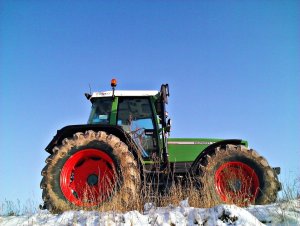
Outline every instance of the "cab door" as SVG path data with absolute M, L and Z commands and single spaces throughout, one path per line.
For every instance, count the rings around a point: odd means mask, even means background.
M 156 131 L 153 111 L 151 103 L 149 97 L 119 97 L 118 103 L 117 118 L 117 125 L 121 126 L 124 130 L 130 134 L 135 142 L 139 148 L 144 159 L 151 159 L 157 155 L 158 151 L 158 144 L 156 135 L 155 131 Z

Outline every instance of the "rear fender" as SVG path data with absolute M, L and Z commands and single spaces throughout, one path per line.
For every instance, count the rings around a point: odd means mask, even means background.
M 203 157 L 210 154 L 214 152 L 216 147 L 223 147 L 227 145 L 228 144 L 239 145 L 243 144 L 243 145 L 247 146 L 247 142 L 244 141 L 239 139 L 229 139 L 227 140 L 223 140 L 215 143 L 205 148 L 198 156 L 194 161 L 191 166 L 189 173 L 193 175 L 194 175 L 198 173 L 197 170 L 199 169 L 199 165 L 203 159 Z

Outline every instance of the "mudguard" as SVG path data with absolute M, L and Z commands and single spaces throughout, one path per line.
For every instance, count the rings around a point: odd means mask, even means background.
M 129 134 L 123 130 L 123 128 L 119 126 L 106 125 L 92 124 L 85 124 L 81 125 L 71 125 L 61 128 L 63 129 L 57 130 L 57 133 L 50 142 L 44 150 L 50 154 L 54 153 L 52 152 L 53 148 L 57 145 L 61 144 L 61 143 L 65 138 L 73 136 L 74 133 L 80 132 L 84 133 L 88 130 L 92 130 L 97 132 L 99 131 L 103 131 L 109 134 L 113 134 L 117 137 L 128 146 L 129 150 L 134 156 L 138 164 L 141 171 L 143 170 L 144 164 L 140 153 L 138 147 L 135 142 Z
M 83 132 L 83 133 L 88 130 L 99 131 L 104 131 L 108 133 L 108 134 L 112 134 L 116 136 L 122 141 L 127 144 L 129 143 L 127 142 L 132 140 L 130 136 L 119 126 L 104 125 L 94 124 L 85 124 L 81 125 L 71 125 L 61 128 L 63 129 L 57 130 L 57 133 L 50 142 L 45 149 L 49 154 L 52 154 L 52 150 L 54 146 L 61 143 L 64 138 L 70 137 L 74 134 L 78 132 Z
M 248 145 L 246 141 L 239 139 L 226 139 L 228 140 L 223 140 L 215 143 L 205 148 L 198 156 L 194 161 L 191 166 L 189 172 L 190 173 L 193 175 L 193 174 L 197 173 L 198 167 L 201 162 L 201 161 L 203 158 L 205 156 L 209 154 L 214 151 L 216 147 L 221 146 L 225 146 L 228 144 L 238 145 L 242 144 L 246 146 Z

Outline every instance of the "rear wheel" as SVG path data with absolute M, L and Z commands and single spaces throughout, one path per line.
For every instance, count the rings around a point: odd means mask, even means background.
M 91 210 L 109 204 L 106 206 L 114 206 L 118 203 L 125 208 L 129 208 L 137 198 L 140 181 L 139 170 L 133 156 L 129 151 L 127 146 L 114 135 L 108 135 L 104 132 L 87 131 L 85 134 L 81 133 L 74 134 L 72 138 L 64 139 L 61 145 L 54 148 L 54 153 L 46 161 L 47 165 L 42 171 L 43 178 L 41 184 L 43 191 L 44 207 L 52 212 L 59 212 L 74 209 L 84 209 Z
M 199 178 L 201 186 L 201 192 L 206 199 L 205 201 L 210 205 L 215 205 L 219 203 L 231 203 L 243 206 L 251 204 L 268 204 L 276 201 L 278 189 L 280 185 L 278 181 L 277 176 L 266 160 L 266 159 L 259 155 L 254 150 L 250 150 L 243 146 L 229 145 L 224 148 L 217 147 L 214 153 L 206 156 L 202 160 L 199 169 L 200 174 Z

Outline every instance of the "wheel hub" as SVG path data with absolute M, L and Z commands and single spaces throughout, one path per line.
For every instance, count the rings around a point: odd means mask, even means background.
M 87 182 L 89 186 L 95 186 L 98 182 L 98 176 L 94 174 L 92 174 L 88 176 Z
M 242 182 L 238 179 L 234 179 L 236 180 L 232 180 L 228 182 L 228 186 L 230 189 L 231 190 L 234 192 L 242 191 L 241 190 L 242 186 Z

